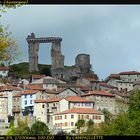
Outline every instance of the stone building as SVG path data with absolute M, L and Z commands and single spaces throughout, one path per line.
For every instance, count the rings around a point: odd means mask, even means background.
M 89 100 L 94 102 L 94 108 L 97 110 L 101 110 L 106 109 L 113 114 L 115 114 L 115 95 L 112 94 L 106 91 L 103 91 L 93 90 L 91 91 L 90 91 L 85 94 L 81 95 L 81 97 Z
M 65 68 L 64 65 L 64 55 L 62 55 L 61 50 L 61 44 L 62 38 L 58 37 L 50 37 L 36 38 L 34 33 L 30 33 L 32 34 L 27 36 L 29 37 L 26 38 L 28 45 L 29 51 L 29 71 L 31 72 L 35 71 L 39 71 L 38 64 L 38 58 L 39 44 L 42 43 L 52 43 L 51 56 L 52 63 L 51 68 L 51 73 L 52 77 L 54 77 L 63 80 L 67 82 L 76 81 L 76 79 L 82 76 L 82 77 L 88 74 L 94 74 L 94 72 L 92 70 L 91 72 L 90 56 L 89 54 L 78 54 L 75 59 L 75 65 L 69 68 Z

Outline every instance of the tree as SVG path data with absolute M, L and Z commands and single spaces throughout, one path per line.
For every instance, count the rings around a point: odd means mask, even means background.
M 110 122 L 112 123 L 108 123 L 108 121 L 105 121 L 102 125 L 98 132 L 99 135 L 122 135 L 120 136 L 127 135 L 140 135 L 140 92 L 138 89 L 137 91 L 133 91 L 130 93 L 129 104 L 129 108 L 127 112 L 122 112 L 115 117 L 117 118 L 115 118 Z
M 9 131 L 8 130 L 7 135 L 15 135 L 13 136 L 18 135 L 31 135 L 29 136 L 34 135 L 46 135 L 50 134 L 49 130 L 46 124 L 42 122 L 38 121 L 36 121 L 36 122 L 32 124 L 31 129 L 28 125 L 27 116 L 25 120 L 21 120 L 19 117 L 17 121 L 18 122 L 18 126 L 16 127 L 15 128 L 14 123 L 11 123 Z
M 18 121 L 18 127 L 15 127 L 14 123 L 13 122 L 10 126 L 9 132 L 8 130 L 7 135 L 30 135 L 30 130 L 28 126 L 28 124 L 27 117 L 24 121 L 19 118 L 18 117 L 17 123 Z
M 16 41 L 11 35 L 12 33 L 7 31 L 8 27 L 4 27 L 1 23 L 0 25 L 0 64 L 9 65 L 10 65 L 10 63 L 16 60 L 18 60 L 19 56 L 21 55 L 20 52 L 19 48 Z M 0 6 L 0 12 L 6 12 L 6 8 L 16 8 L 16 5 L 2 5 L 4 6 Z
M 87 134 L 89 135 L 94 134 L 94 124 L 93 120 L 89 119 L 91 120 L 88 120 L 87 124 L 87 128 L 86 133 Z
M 40 121 L 36 121 L 31 127 L 30 132 L 31 135 L 46 135 L 50 134 L 48 127 L 46 124 Z
M 112 115 L 113 116 L 107 109 L 103 109 L 103 111 L 102 111 L 104 115 L 105 119 L 106 124 L 107 123 L 111 123 L 112 118 L 113 119 Z
M 78 133 L 80 133 L 80 129 L 85 126 L 85 120 L 78 120 L 75 125 L 77 127 L 78 131 Z
M 24 114 L 26 116 L 28 116 L 30 112 L 29 109 L 29 107 L 25 107 Z

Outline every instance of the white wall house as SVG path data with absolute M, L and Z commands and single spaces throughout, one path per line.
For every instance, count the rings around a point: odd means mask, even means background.
M 129 71 L 127 72 L 122 72 L 118 75 L 120 75 L 120 79 L 124 81 L 131 82 L 133 82 L 140 81 L 140 72 L 134 71 Z
M 61 111 L 59 112 L 63 111 L 73 108 L 93 108 L 94 104 L 93 101 L 89 101 L 88 99 L 84 99 L 80 97 L 74 96 L 70 96 L 66 97 L 62 99 L 59 101 L 60 107 L 59 111 Z
M 9 68 L 7 67 L 0 67 L 0 76 L 5 77 L 7 77 L 8 76 Z
M 69 97 L 61 98 L 57 98 L 59 97 L 53 98 L 39 100 L 41 99 L 38 100 L 35 100 L 34 110 L 34 114 L 33 115 L 37 118 L 35 119 L 39 119 L 41 121 L 45 122 L 48 126 L 52 126 L 53 120 L 53 114 L 56 113 L 60 112 L 73 108 L 91 108 L 92 110 L 93 106 L 93 101 L 90 101 L 77 96 L 67 96 Z
M 39 99 L 41 95 L 41 92 L 36 90 L 25 90 L 21 92 L 21 104 L 22 112 L 24 113 L 26 107 L 28 107 L 30 111 L 30 114 L 33 114 L 34 108 L 34 101 L 35 99 Z
M 91 119 L 92 121 L 93 119 L 94 124 L 98 126 L 100 123 L 104 122 L 104 115 L 100 112 L 96 111 L 95 109 L 89 108 L 71 108 L 73 109 L 66 110 L 62 112 L 56 113 L 53 115 L 53 124 L 57 130 L 57 127 L 59 130 L 59 128 L 63 130 L 64 131 L 68 132 L 68 133 L 72 131 L 72 130 L 76 130 L 76 128 L 75 124 L 76 124 L 78 120 L 82 119 L 86 121 L 86 122 Z
M 6 86 L 1 86 L 0 89 L 0 94 L 1 94 L 6 97 L 7 97 L 8 105 L 7 103 L 8 107 L 7 105 L 8 115 L 13 116 L 13 110 L 12 112 L 13 106 L 13 95 L 20 92 L 21 90 L 18 88 L 11 85 L 4 85 Z
M 135 82 L 123 81 L 118 81 L 117 84 L 118 90 L 124 90 L 129 91 L 133 90 L 134 86 L 133 87 L 134 83 Z

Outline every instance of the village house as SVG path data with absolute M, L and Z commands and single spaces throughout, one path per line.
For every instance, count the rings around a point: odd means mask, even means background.
M 73 108 L 93 108 L 93 102 L 86 99 L 80 98 L 82 97 L 74 96 L 68 96 L 64 98 L 52 98 L 44 100 L 34 100 L 35 104 L 34 108 L 34 112 L 33 116 L 34 116 L 41 121 L 45 122 L 48 126 L 51 126 L 52 124 L 52 118 L 53 114 L 59 112 L 67 110 Z
M 17 94 L 13 95 L 13 106 L 12 111 L 13 109 L 13 114 L 15 117 L 19 117 L 21 114 L 21 94 Z
M 3 123 L 8 123 L 8 97 L 4 95 L 1 93 L 0 94 L 0 124 Z
M 94 124 L 97 126 L 99 126 L 100 123 L 104 122 L 104 117 L 103 113 L 100 112 L 95 110 L 96 109 L 90 108 L 72 108 L 61 112 L 55 113 L 53 116 L 53 125 L 57 128 L 55 129 L 59 128 L 66 132 L 71 133 L 72 130 L 76 130 L 76 126 L 74 125 L 78 122 L 77 121 L 82 119 L 86 121 L 86 122 L 91 119 L 92 121 L 93 119 Z
M 30 115 L 32 115 L 34 111 L 34 100 L 37 99 L 41 99 L 42 97 L 42 95 L 40 91 L 36 90 L 23 90 L 21 93 L 21 103 L 22 113 L 24 116 L 25 110 L 26 109 L 28 109 Z
M 10 85 L 3 85 L 5 86 L 1 86 L 0 89 L 0 94 L 3 96 L 7 97 L 7 101 L 8 103 L 7 108 L 8 112 L 8 116 L 13 116 L 13 96 L 18 93 L 21 92 L 21 89 L 17 87 Z
M 115 95 L 112 94 L 106 91 L 91 90 L 93 91 L 88 91 L 86 94 L 82 94 L 81 97 L 89 100 L 94 102 L 94 108 L 97 110 L 101 110 L 106 109 L 113 114 L 115 114 Z
M 119 91 L 124 90 L 129 91 L 133 90 L 134 82 L 128 81 L 123 81 L 119 80 L 121 81 L 117 81 L 117 86 Z
M 8 76 L 9 68 L 10 67 L 0 67 L 0 77 L 7 77 Z

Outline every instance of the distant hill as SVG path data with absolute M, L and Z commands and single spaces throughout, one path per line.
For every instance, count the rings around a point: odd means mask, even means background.
M 50 71 L 51 65 L 39 64 L 38 63 L 39 68 L 39 72 L 30 72 L 28 71 L 29 65 L 29 63 L 27 62 L 22 62 L 24 63 L 15 64 L 11 65 L 10 68 L 9 75 L 11 75 L 15 77 L 16 78 L 20 78 L 18 77 L 24 78 L 28 78 L 31 76 L 29 75 L 36 74 L 40 74 L 49 75 L 50 77 L 51 73 Z

